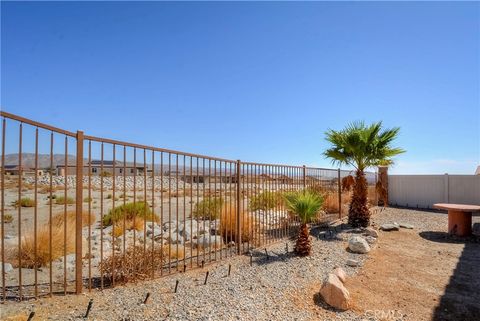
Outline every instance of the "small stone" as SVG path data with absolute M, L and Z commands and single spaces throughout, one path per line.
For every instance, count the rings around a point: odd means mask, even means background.
M 367 243 L 371 245 L 371 244 L 375 244 L 377 242 L 377 238 L 376 238 L 372 236 L 366 236 L 365 239 L 367 242 Z
M 352 259 L 349 259 L 346 261 L 346 265 L 353 267 L 356 267 L 360 265 L 360 262 L 357 260 Z
M 348 248 L 354 253 L 364 254 L 368 253 L 371 249 L 368 243 L 363 237 L 359 236 L 354 236 L 349 239 L 348 246 Z
M 366 228 L 365 230 L 365 234 L 366 236 L 370 236 L 376 238 L 378 238 L 379 235 L 377 230 L 376 230 L 372 228 Z
M 348 310 L 350 303 L 350 296 L 349 292 L 345 287 L 339 278 L 334 274 L 330 273 L 324 282 L 320 290 L 320 293 L 325 302 L 329 305 L 335 308 L 342 310 Z
M 413 229 L 414 227 L 413 225 L 406 223 L 399 223 L 399 225 L 398 223 L 399 227 L 407 229 Z
M 395 224 L 388 223 L 386 224 L 381 225 L 380 229 L 384 231 L 397 231 L 399 230 L 399 226 Z

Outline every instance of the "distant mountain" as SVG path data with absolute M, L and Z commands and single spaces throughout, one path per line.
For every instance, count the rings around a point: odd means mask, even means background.
M 26 168 L 35 168 L 35 153 L 22 153 L 22 166 Z M 50 154 L 38 154 L 38 168 L 50 168 Z M 15 154 L 5 154 L 5 165 L 19 165 L 19 154 L 17 153 Z M 54 168 L 58 165 L 63 165 L 65 162 L 65 154 L 53 154 L 53 158 L 52 160 Z M 68 155 L 67 158 L 69 164 L 75 164 L 76 158 L 74 155 Z

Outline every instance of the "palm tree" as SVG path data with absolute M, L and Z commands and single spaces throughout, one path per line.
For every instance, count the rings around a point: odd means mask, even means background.
M 311 254 L 311 247 L 308 223 L 312 220 L 322 207 L 323 199 L 320 195 L 307 191 L 299 191 L 301 192 L 290 193 L 285 196 L 287 209 L 294 213 L 300 218 L 301 224 L 295 247 L 295 252 L 301 256 L 306 256 Z
M 369 167 L 384 165 L 389 165 L 393 163 L 392 157 L 404 152 L 402 148 L 394 148 L 390 145 L 397 136 L 400 128 L 382 129 L 382 122 L 374 123 L 368 126 L 363 122 L 355 122 L 348 125 L 345 129 L 338 131 L 330 129 L 326 133 L 326 140 L 332 144 L 331 148 L 327 149 L 324 153 L 326 157 L 331 158 L 334 164 L 354 166 L 356 173 L 354 188 L 349 210 L 349 224 L 355 227 L 365 227 L 369 225 L 370 215 L 367 205 L 367 183 L 364 171 Z

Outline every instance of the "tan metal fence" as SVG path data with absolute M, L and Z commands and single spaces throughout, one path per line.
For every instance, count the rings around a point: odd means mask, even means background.
M 282 194 L 292 191 L 310 189 L 325 195 L 325 206 L 314 223 L 330 222 L 342 217 L 348 203 L 349 193 L 341 192 L 341 179 L 351 173 L 337 169 L 328 169 L 244 162 L 181 152 L 90 136 L 78 131 L 74 133 L 7 113 L 2 112 L 1 225 L 1 264 L 3 272 L 12 271 L 2 274 L 2 301 L 9 299 L 20 300 L 58 293 L 80 293 L 85 289 L 110 287 L 130 279 L 151 279 L 190 269 L 237 255 L 292 235 L 298 225 L 297 219 L 286 210 Z M 375 173 L 367 173 L 368 182 L 374 187 L 376 177 Z

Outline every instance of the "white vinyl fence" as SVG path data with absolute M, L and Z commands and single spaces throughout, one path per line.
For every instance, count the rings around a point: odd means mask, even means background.
M 431 208 L 434 203 L 452 203 L 480 205 L 480 175 L 446 175 L 388 175 L 388 182 L 389 204 L 408 207 Z

